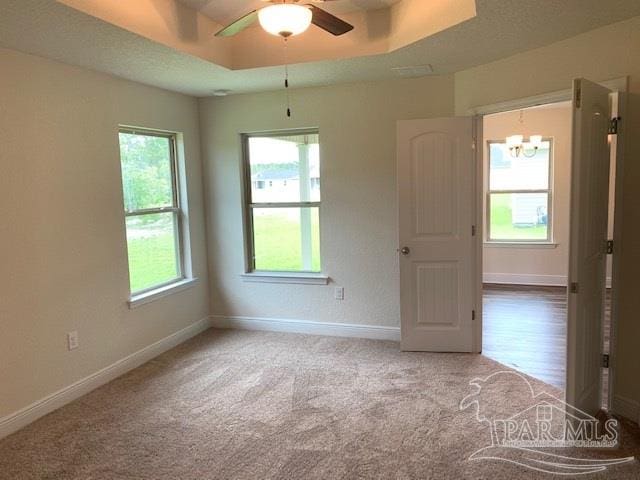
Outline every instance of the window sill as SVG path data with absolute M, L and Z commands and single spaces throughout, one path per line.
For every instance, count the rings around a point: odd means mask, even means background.
M 292 284 L 321 285 L 327 285 L 329 282 L 329 277 L 321 274 L 302 273 L 274 272 L 253 272 L 241 274 L 242 279 L 246 282 L 267 283 Z
M 548 242 L 504 242 L 488 241 L 484 243 L 484 247 L 493 248 L 510 248 L 533 249 L 556 249 L 559 245 L 558 243 Z
M 178 292 L 183 291 L 193 286 L 198 280 L 197 278 L 187 278 L 153 290 L 139 294 L 131 296 L 128 302 L 129 308 L 133 309 L 143 305 L 147 304 L 156 300 Z

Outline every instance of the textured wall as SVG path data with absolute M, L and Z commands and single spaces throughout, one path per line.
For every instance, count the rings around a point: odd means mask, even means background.
M 197 106 L 195 99 L 0 48 L 0 149 L 2 208 L 0 227 L 0 358 L 0 417 L 11 413 L 207 316 L 208 302 Z M 183 132 L 189 188 L 191 238 L 195 272 L 201 281 L 194 287 L 131 311 L 128 306 L 129 287 L 118 140 L 118 124 L 125 124 Z M 78 330 L 81 348 L 68 353 L 66 346 L 66 331 Z
M 285 118 L 285 95 L 283 91 L 200 100 L 203 152 L 206 168 L 211 290 L 211 310 L 213 314 L 283 318 L 389 326 L 399 326 L 399 303 L 397 239 L 396 164 L 396 120 L 448 116 L 453 114 L 453 77 L 432 77 L 421 79 L 297 90 L 292 92 L 293 119 Z M 320 127 L 322 188 L 321 227 L 321 251 L 324 271 L 335 283 L 327 286 L 260 284 L 242 282 L 240 275 L 244 269 L 240 181 L 241 150 L 239 133 L 295 127 Z M 333 300 L 334 285 L 345 286 L 345 301 Z

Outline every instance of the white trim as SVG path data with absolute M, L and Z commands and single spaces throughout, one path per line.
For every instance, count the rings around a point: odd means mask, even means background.
M 327 285 L 329 282 L 329 277 L 321 274 L 286 272 L 282 273 L 276 272 L 253 272 L 241 274 L 241 278 L 246 282 L 267 283 L 294 284 L 319 285 Z
M 500 284 L 529 285 L 552 286 L 567 286 L 567 276 L 559 275 L 547 275 L 525 274 L 503 273 L 484 273 L 483 274 L 483 283 Z
M 178 292 L 183 291 L 193 286 L 198 280 L 198 278 L 186 278 L 150 291 L 145 292 L 140 294 L 131 296 L 128 302 L 129 308 L 133 309 L 145 304 L 147 304 L 156 300 Z
M 65 405 L 99 387 L 122 375 L 206 330 L 211 326 L 208 316 L 140 350 L 121 359 L 110 365 L 27 406 L 0 419 L 0 439 L 22 428 L 43 416 Z
M 473 322 L 474 327 L 473 334 L 473 353 L 482 353 L 483 311 L 483 284 L 482 280 L 483 272 L 483 239 L 485 238 L 484 227 L 484 182 L 483 177 L 484 173 L 484 125 L 482 116 L 475 116 L 473 121 L 474 129 L 474 147 L 475 177 L 473 199 L 473 208 L 475 208 L 475 215 L 476 235 L 474 241 L 472 254 L 474 259 L 473 263 L 474 267 L 473 278 L 475 286 L 474 291 L 474 303 L 476 315 L 476 321 Z
M 640 424 L 640 404 L 639 402 L 620 395 L 613 395 L 613 401 L 611 411 L 615 414 L 626 418 L 631 420 L 636 423 Z
M 551 286 L 567 286 L 567 277 L 560 275 L 547 275 L 525 274 L 499 273 L 483 273 L 483 283 L 496 284 L 530 285 Z M 606 288 L 612 288 L 612 277 L 606 277 Z
M 511 242 L 489 241 L 485 241 L 483 246 L 487 248 L 505 248 L 528 249 L 556 249 L 559 245 L 558 243 L 546 242 Z
M 573 97 L 572 89 L 567 89 L 558 91 L 495 103 L 488 105 L 479 106 L 472 108 L 467 111 L 467 115 L 488 115 L 544 105 L 567 101 L 571 101 Z M 615 92 L 626 92 L 628 89 L 628 77 L 627 76 L 599 82 L 599 84 Z
M 296 333 L 315 335 L 359 338 L 400 341 L 400 327 L 395 327 L 339 323 L 317 322 L 305 320 L 282 319 L 217 315 L 212 315 L 211 320 L 213 328 L 224 328 L 281 332 Z
M 613 404 L 617 389 L 616 374 L 618 368 L 616 351 L 617 347 L 619 309 L 619 293 L 622 282 L 620 265 L 623 259 L 622 250 L 622 239 L 624 196 L 623 186 L 625 175 L 625 147 L 627 131 L 627 123 L 623 120 L 627 118 L 628 108 L 628 99 L 625 91 L 610 94 L 612 111 L 612 116 L 618 116 L 623 119 L 619 124 L 618 132 L 615 141 L 615 191 L 613 228 L 614 254 L 612 258 L 612 278 L 607 280 L 607 287 L 612 288 L 611 297 L 610 332 L 609 348 L 611 361 L 609 367 L 608 390 L 609 404 Z

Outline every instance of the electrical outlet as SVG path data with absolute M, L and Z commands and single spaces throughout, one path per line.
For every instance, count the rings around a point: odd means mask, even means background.
M 79 341 L 78 332 L 76 331 L 72 331 L 67 334 L 67 342 L 68 350 L 70 351 L 78 348 L 79 346 Z
M 344 300 L 344 287 L 336 287 L 334 293 L 335 299 L 338 300 Z

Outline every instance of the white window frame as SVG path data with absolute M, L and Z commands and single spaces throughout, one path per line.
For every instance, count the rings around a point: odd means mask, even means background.
M 486 172 L 485 179 L 485 225 L 485 243 L 491 245 L 546 245 L 544 246 L 553 245 L 553 226 L 554 214 L 553 210 L 554 154 L 554 143 L 552 137 L 546 137 L 541 140 L 549 143 L 548 189 L 511 189 L 491 190 L 490 186 L 491 166 L 491 146 L 495 144 L 505 145 L 507 143 L 503 140 L 488 140 L 486 145 L 487 151 L 485 165 Z M 522 193 L 526 194 L 547 193 L 547 239 L 495 239 L 491 238 L 491 194 L 519 194 Z
M 243 199 L 245 242 L 245 270 L 242 276 L 245 281 L 253 282 L 276 283 L 328 284 L 328 277 L 319 272 L 307 271 L 278 271 L 256 270 L 255 265 L 255 253 L 253 223 L 253 209 L 258 208 L 315 208 L 321 209 L 321 201 L 293 202 L 252 202 L 251 187 L 252 187 L 250 158 L 249 151 L 249 139 L 256 138 L 310 135 L 320 135 L 319 128 L 310 128 L 308 129 L 292 129 L 276 131 L 245 133 L 241 134 L 242 146 Z M 323 267 L 321 262 L 321 272 Z
M 173 213 L 175 229 L 174 234 L 176 257 L 176 262 L 178 269 L 178 275 L 174 278 L 146 288 L 134 291 L 129 286 L 130 294 L 129 304 L 131 308 L 144 304 L 177 291 L 184 290 L 197 280 L 191 276 L 191 269 L 187 262 L 190 257 L 187 247 L 188 241 L 188 227 L 186 223 L 186 216 L 184 210 L 183 194 L 181 176 L 182 175 L 178 153 L 178 133 L 133 127 L 119 126 L 118 133 L 165 138 L 169 141 L 170 149 L 172 196 L 172 205 L 167 207 L 150 208 L 131 210 L 124 209 L 125 220 L 130 217 L 159 214 L 169 212 Z M 121 172 L 122 181 L 124 182 L 124 176 Z M 130 275 L 131 265 L 128 265 Z

